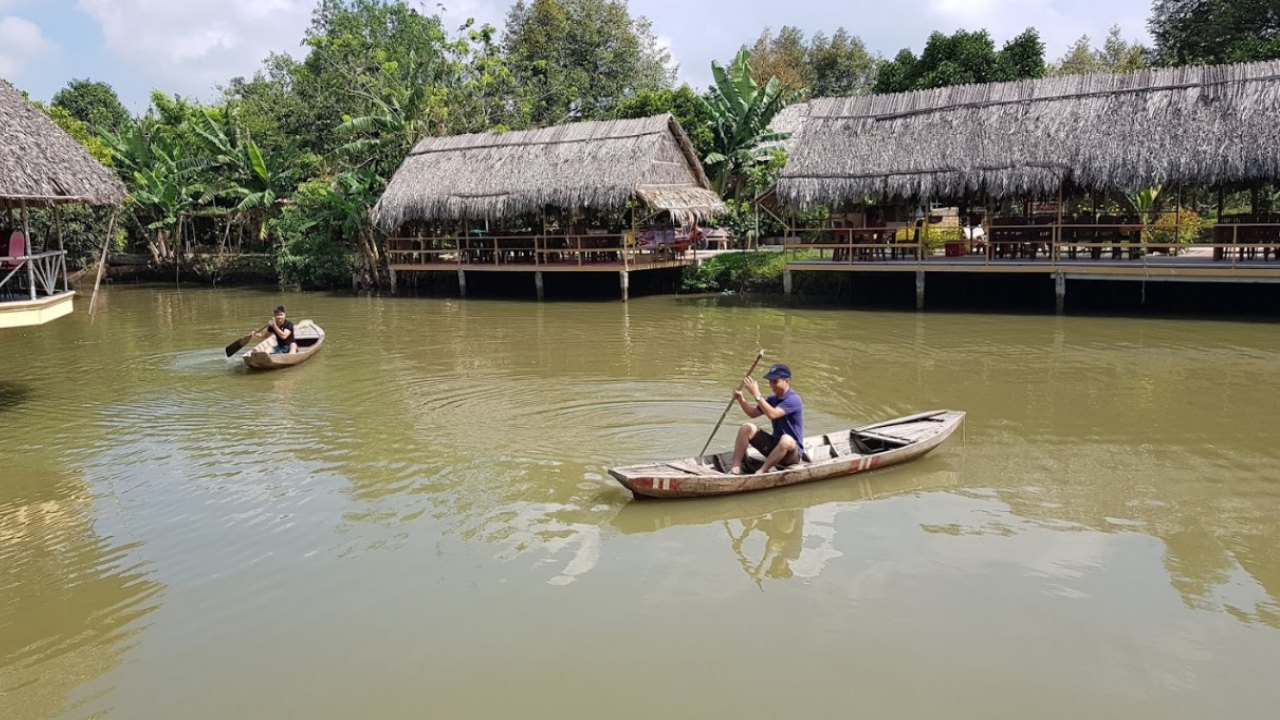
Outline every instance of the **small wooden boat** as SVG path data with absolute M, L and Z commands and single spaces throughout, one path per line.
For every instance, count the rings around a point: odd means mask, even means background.
M 251 370 L 272 370 L 285 368 L 301 364 L 318 353 L 325 339 L 325 332 L 310 319 L 304 319 L 295 324 L 294 333 L 298 348 L 296 353 L 274 353 L 278 344 L 275 335 L 271 334 L 264 340 L 242 354 L 244 364 Z
M 731 494 L 786 486 L 857 473 L 910 461 L 921 457 L 945 441 L 965 419 L 964 411 L 937 410 L 828 434 L 807 437 L 803 443 L 810 461 L 777 469 L 760 475 L 751 474 L 763 464 L 763 456 L 749 448 L 742 475 L 728 474 L 733 451 L 675 461 L 637 465 L 610 469 L 609 473 L 637 497 L 668 498 L 697 497 Z

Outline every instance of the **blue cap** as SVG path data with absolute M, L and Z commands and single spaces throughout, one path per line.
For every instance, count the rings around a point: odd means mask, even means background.
M 788 366 L 784 364 L 774 364 L 764 376 L 766 380 L 773 380 L 783 378 L 787 379 L 791 378 L 791 372 Z

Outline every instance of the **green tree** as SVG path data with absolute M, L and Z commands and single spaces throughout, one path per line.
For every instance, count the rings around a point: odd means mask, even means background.
M 102 131 L 114 132 L 130 120 L 130 115 L 120 101 L 113 88 L 105 82 L 93 81 L 87 79 L 73 79 L 53 96 L 51 106 L 63 110 L 72 117 L 88 125 L 91 131 L 95 133 Z
M 803 32 L 797 27 L 784 26 L 775 37 L 769 28 L 765 29 L 752 47 L 751 64 L 753 79 L 760 85 L 766 84 L 769 78 L 776 77 L 783 86 L 799 91 L 798 98 L 851 96 L 868 93 L 873 85 L 879 60 L 869 53 L 860 39 L 840 28 L 829 38 L 819 31 L 806 42 Z
M 1078 39 L 1061 59 L 1050 69 L 1050 73 L 1056 75 L 1064 75 L 1098 73 L 1120 73 L 1131 72 L 1148 67 L 1147 51 L 1140 43 L 1127 41 L 1122 37 L 1120 26 L 1112 26 L 1101 48 L 1094 48 L 1091 40 L 1087 34 Z
M 973 32 L 960 30 L 949 36 L 936 31 L 931 35 L 919 57 L 906 48 L 894 58 L 880 65 L 874 89 L 878 93 L 901 92 L 964 84 L 998 82 L 1043 77 L 1046 71 L 1043 55 L 1044 47 L 1035 29 L 1029 29 L 1007 42 L 998 52 L 991 37 L 985 30 Z
M 688 84 L 683 84 L 674 90 L 668 89 L 645 90 L 621 102 L 615 116 L 621 119 L 646 117 L 670 112 L 679 122 L 690 138 L 698 157 L 705 157 L 713 148 L 714 137 L 711 126 L 712 118 L 706 105 Z
M 811 95 L 815 97 L 838 97 L 868 94 L 873 87 L 879 60 L 868 51 L 861 39 L 851 35 L 841 26 L 829 39 L 822 33 L 815 34 L 811 40 L 808 53 L 813 79 L 809 86 Z
M 648 19 L 631 15 L 624 0 L 517 0 L 508 13 L 504 46 L 509 66 L 523 92 L 522 116 L 535 127 L 575 120 L 609 117 L 615 113 L 619 103 L 643 91 L 671 87 L 675 74 L 668 51 L 658 45 Z
M 793 26 L 783 26 L 775 37 L 770 28 L 765 28 L 751 49 L 750 62 L 752 78 L 759 85 L 764 85 L 772 78 L 776 78 L 785 87 L 805 91 L 814 85 L 815 77 L 803 31 Z
M 770 131 L 769 126 L 775 116 L 793 99 L 794 93 L 781 85 L 777 78 L 770 78 L 762 88 L 751 77 L 750 52 L 743 48 L 728 68 L 712 63 L 714 81 L 705 98 L 700 98 L 710 118 L 713 140 L 712 151 L 704 157 L 704 162 L 722 194 L 728 198 L 736 198 L 753 168 L 773 157 L 772 151 L 761 147 L 765 143 L 786 139 L 790 134 Z
M 1280 6 L 1273 0 L 1155 0 L 1148 25 L 1155 42 L 1157 57 L 1162 64 L 1169 65 L 1229 63 L 1280 58 Z
M 403 0 L 320 0 L 313 13 L 312 23 L 303 41 L 309 52 L 306 59 L 289 69 L 291 89 L 297 98 L 297 116 L 283 122 L 302 149 L 328 155 L 349 141 L 332 132 L 349 117 L 359 117 L 376 113 L 388 74 L 411 73 L 434 86 L 449 85 L 452 66 L 445 56 L 447 39 L 438 17 L 423 15 Z M 421 66 L 411 70 L 403 67 L 407 61 Z

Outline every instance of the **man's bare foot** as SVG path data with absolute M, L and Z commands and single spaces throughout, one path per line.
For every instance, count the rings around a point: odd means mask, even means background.
M 741 475 L 742 473 L 740 466 L 734 466 L 730 469 L 729 474 L 734 475 Z

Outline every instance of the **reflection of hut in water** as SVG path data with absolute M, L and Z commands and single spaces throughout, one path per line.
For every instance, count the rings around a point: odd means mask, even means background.
M 1157 499 L 1148 494 L 1149 489 L 1128 484 L 1100 486 L 1091 483 L 1042 486 L 1042 492 L 1030 496 L 1016 490 L 1000 491 L 1000 497 L 1016 516 L 1055 523 L 1066 521 L 1100 532 L 1137 531 L 1160 540 L 1164 546 L 1164 565 L 1170 584 L 1188 607 L 1222 610 L 1245 622 L 1257 622 L 1280 628 L 1280 565 L 1275 558 L 1275 549 L 1280 543 L 1280 528 L 1274 520 L 1276 507 L 1262 504 L 1255 507 L 1226 498 L 1215 502 L 1200 495 L 1201 487 L 1183 485 L 1184 481 L 1164 484 Z M 1095 482 L 1107 483 L 1110 477 L 1100 474 Z
M 793 229 L 787 248 L 813 255 L 787 264 L 790 271 L 893 273 L 916 280 L 921 303 L 926 272 L 971 273 L 995 283 L 1011 272 L 1053 278 L 1060 302 L 1071 279 L 1280 282 L 1280 217 L 1271 206 L 1268 185 L 1280 181 L 1280 143 L 1273 128 L 1280 109 L 1280 61 L 1223 66 L 1170 68 L 1123 74 L 1078 75 L 853 98 L 825 98 L 809 101 L 802 130 L 776 188 L 780 201 L 792 210 L 826 208 L 828 219 Z M 961 227 L 939 228 L 932 208 L 937 201 L 958 206 Z M 1155 188 L 1153 207 L 1134 195 Z M 1219 216 L 1211 230 L 1199 221 L 1206 212 Z
M 0 717 L 59 717 L 72 710 L 77 689 L 118 667 L 141 618 L 155 608 L 155 597 L 164 587 L 126 559 L 130 549 L 94 532 L 93 496 L 79 479 L 68 479 L 62 469 L 41 467 L 34 458 L 24 458 L 22 471 L 6 476 L 0 489 L 0 626 Z
M 389 267 L 394 272 L 456 272 L 464 295 L 468 273 L 512 272 L 533 273 L 539 298 L 543 292 L 543 273 L 619 273 L 625 299 L 630 272 L 677 269 L 696 262 L 690 231 L 694 223 L 723 212 L 724 206 L 711 186 L 684 131 L 670 114 L 640 119 L 582 122 L 528 131 L 425 138 L 412 150 L 373 211 L 375 222 L 393 236 L 388 243 Z
M 57 214 L 61 205 L 118 206 L 127 192 L 115 174 L 96 161 L 88 152 L 6 82 L 0 80 L 0 207 L 4 212 L 0 219 L 0 329 L 39 325 L 70 313 L 74 296 L 66 277 L 66 257 L 60 232 L 61 222 L 54 223 L 59 230 L 54 248 L 48 238 L 31 236 L 29 213 L 32 209 L 50 209 Z

